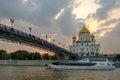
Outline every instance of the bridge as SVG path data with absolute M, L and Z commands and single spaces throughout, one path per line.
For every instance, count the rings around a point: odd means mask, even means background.
M 60 59 L 77 59 L 78 57 L 79 56 L 61 47 L 47 41 L 33 35 L 19 30 L 13 28 L 2 24 L 0 24 L 0 38 L 3 40 L 8 41 L 14 43 L 20 43 L 21 45 L 21 43 L 25 45 L 36 47 L 41 49 L 41 48 L 46 50 L 54 52 Z

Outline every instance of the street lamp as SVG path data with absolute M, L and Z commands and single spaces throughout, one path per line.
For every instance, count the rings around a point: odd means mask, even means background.
M 46 42 L 48 37 L 46 34 Z
M 33 28 L 29 27 L 30 35 L 32 30 L 32 29 Z
M 53 43 L 55 43 L 55 39 L 53 39 Z
M 60 41 L 58 44 L 61 45 Z
M 15 20 L 11 18 L 10 20 L 11 24 L 11 27 L 13 27 L 13 24 Z

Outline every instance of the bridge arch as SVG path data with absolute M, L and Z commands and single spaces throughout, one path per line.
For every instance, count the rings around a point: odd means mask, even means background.
M 45 49 L 49 51 L 53 51 L 55 53 L 62 59 L 69 59 L 67 58 L 71 59 L 70 58 L 72 59 L 72 57 L 77 58 L 77 56 L 73 53 L 63 48 L 51 43 L 40 38 L 30 34 L 24 32 L 13 28 L 7 26 L 2 24 L 0 24 L 0 38 L 8 40 L 12 42 L 19 42 L 24 44 L 31 45 L 36 47 Z

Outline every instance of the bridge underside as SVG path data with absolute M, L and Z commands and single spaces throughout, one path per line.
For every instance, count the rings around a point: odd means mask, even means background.
M 20 31 L 9 27 L 4 25 L 0 24 L 0 38 L 7 40 L 14 43 L 17 43 L 22 44 L 20 43 L 27 45 L 33 46 L 39 48 L 45 49 L 46 50 L 51 51 L 55 53 L 59 56 L 60 59 L 77 59 L 77 56 L 73 53 L 67 50 L 56 45 L 46 41 L 38 37 L 36 37 L 33 35 Z

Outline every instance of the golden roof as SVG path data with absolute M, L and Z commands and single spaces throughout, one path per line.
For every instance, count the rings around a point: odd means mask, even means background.
M 94 33 L 93 35 L 92 33 L 91 38 L 95 38 Z
M 76 39 L 76 36 L 74 34 L 73 39 Z
M 88 33 L 90 33 L 90 31 L 85 27 L 84 27 L 80 30 L 79 34 Z

